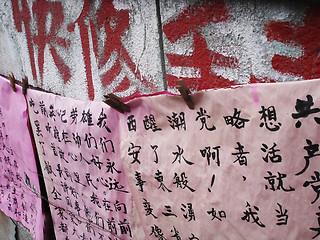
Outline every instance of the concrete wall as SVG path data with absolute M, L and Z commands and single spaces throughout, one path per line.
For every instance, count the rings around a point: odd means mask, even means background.
M 107 1 L 73 0 L 59 1 L 37 0 L 0 0 L 0 73 L 6 75 L 13 72 L 20 80 L 24 75 L 28 76 L 32 85 L 66 96 L 100 101 L 107 92 L 115 92 L 121 98 L 136 93 L 151 93 L 167 89 L 173 92 L 178 78 L 184 79 L 192 90 L 227 87 L 231 85 L 258 82 L 273 82 L 302 80 L 320 77 L 319 41 L 320 37 L 320 5 L 315 1 L 259 1 L 221 0 L 207 1 L 177 0 L 159 1 L 155 0 L 127 1 L 121 0 Z M 157 6 L 161 16 L 161 22 L 157 15 Z M 159 21 L 163 28 L 158 28 Z
M 204 1 L 182 0 L 81 0 L 50 1 L 46 0 L 0 0 L 0 74 L 8 76 L 12 71 L 18 80 L 27 75 L 31 85 L 65 96 L 100 101 L 106 93 L 113 92 L 122 98 L 137 93 L 152 93 L 164 90 L 176 92 L 177 79 L 183 79 L 192 91 L 211 88 L 221 88 L 233 85 L 260 82 L 275 82 L 304 80 L 320 77 L 320 4 L 316 1 L 286 1 L 220 0 Z

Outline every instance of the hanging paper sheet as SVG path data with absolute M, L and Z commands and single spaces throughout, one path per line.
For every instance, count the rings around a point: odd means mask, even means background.
M 131 198 L 131 192 L 128 185 L 120 157 L 119 146 L 119 114 L 104 103 L 79 101 L 74 99 L 60 97 L 55 95 L 32 90 L 28 90 L 27 99 L 28 99 L 30 119 L 33 129 L 50 205 L 56 237 L 58 239 L 141 239 L 139 231 L 139 219 L 134 214 L 134 205 Z
M 43 239 L 43 227 L 44 217 L 42 213 L 42 207 L 40 195 L 40 190 L 37 170 L 34 152 L 29 130 L 28 125 L 27 105 L 20 86 L 16 86 L 16 93 L 12 90 L 9 82 L 0 76 L 0 166 L 1 170 L 0 179 L 0 208 L 5 214 L 13 219 L 22 223 L 25 227 L 29 229 L 32 235 L 37 239 Z
M 274 84 L 262 84 L 242 86 L 234 89 L 200 92 L 192 95 L 196 110 L 190 110 L 180 96 L 155 96 L 132 100 L 129 104 L 131 112 L 121 116 L 119 128 L 121 132 L 121 156 L 130 187 L 124 187 L 131 190 L 147 239 L 311 239 L 320 235 L 319 217 L 320 213 L 320 153 L 319 149 L 320 135 L 320 80 Z

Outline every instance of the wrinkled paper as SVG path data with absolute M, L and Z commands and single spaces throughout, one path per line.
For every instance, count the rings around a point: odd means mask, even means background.
M 103 103 L 75 100 L 33 90 L 28 90 L 27 97 L 28 101 L 30 118 L 39 155 L 40 162 L 45 181 L 55 232 L 57 239 L 135 239 L 139 239 L 139 231 L 135 225 L 140 222 L 136 218 L 130 190 L 120 157 L 118 120 L 119 116 L 116 111 Z
M 17 91 L 13 92 L 9 82 L 0 76 L 0 165 L 1 169 L 0 180 L 1 185 L 0 190 L 0 208 L 5 214 L 13 219 L 22 223 L 25 227 L 29 229 L 32 235 L 37 239 L 43 239 L 43 231 L 44 217 L 42 213 L 42 208 L 39 183 L 37 169 L 34 152 L 28 125 L 28 118 L 26 101 L 22 92 L 22 88 L 16 84 Z
M 320 102 L 319 80 L 275 84 L 256 84 L 227 89 L 205 91 L 192 94 L 195 110 L 190 110 L 180 96 L 162 95 L 136 98 L 127 103 L 131 111 L 122 115 L 103 103 L 81 101 L 34 91 L 27 91 L 30 116 L 44 176 L 56 234 L 58 239 L 162 239 L 312 239 L 320 234 L 319 218 L 320 158 L 319 144 Z
M 312 239 L 320 234 L 319 218 L 320 160 L 319 144 L 320 140 L 320 80 L 310 81 L 275 84 L 256 84 L 221 90 L 201 92 L 191 95 L 196 109 L 190 110 L 180 96 L 158 96 L 141 98 L 130 101 L 131 112 L 120 117 L 121 143 L 121 157 L 143 228 L 146 234 L 146 239 Z

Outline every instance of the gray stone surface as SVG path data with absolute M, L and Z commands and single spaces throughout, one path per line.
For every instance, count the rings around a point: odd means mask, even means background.
M 1 211 L 0 212 L 0 239 L 3 240 L 15 240 L 16 226 L 14 222 Z

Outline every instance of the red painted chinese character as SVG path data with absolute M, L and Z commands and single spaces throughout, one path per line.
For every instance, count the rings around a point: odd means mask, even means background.
M 115 9 L 113 3 L 110 1 L 103 1 L 97 15 L 97 22 L 99 30 L 103 29 L 106 35 L 106 38 L 104 42 L 104 46 L 103 53 L 99 54 L 97 50 L 98 49 L 97 44 L 98 41 L 94 39 L 93 41 L 95 53 L 98 59 L 98 66 L 101 71 L 107 63 L 114 60 L 113 64 L 107 64 L 111 67 L 103 72 L 102 77 L 102 85 L 105 87 L 111 84 L 120 73 L 124 70 L 125 65 L 139 81 L 147 87 L 155 90 L 155 86 L 151 83 L 148 82 L 141 76 L 139 71 L 129 55 L 126 49 L 123 45 L 121 39 L 125 32 L 129 27 L 129 10 L 119 10 Z M 119 91 L 123 91 L 129 88 L 131 84 L 128 77 L 126 72 L 125 75 L 117 87 L 112 91 L 116 92 Z
M 32 9 L 33 15 L 37 23 L 37 34 L 32 35 L 30 26 L 31 14 L 28 4 L 26 0 L 21 0 L 21 11 L 19 8 L 19 4 L 18 0 L 11 0 L 12 4 L 13 16 L 14 22 L 18 32 L 22 32 L 22 23 L 24 24 L 31 66 L 33 77 L 35 80 L 42 80 L 44 63 L 44 50 L 48 43 L 49 47 L 49 50 L 59 71 L 62 75 L 65 83 L 69 80 L 71 76 L 69 68 L 64 63 L 61 57 L 58 55 L 56 45 L 66 48 L 69 46 L 65 39 L 56 36 L 62 24 L 64 19 L 62 6 L 60 2 L 49 2 L 45 0 L 38 0 L 33 3 Z M 47 19 L 49 15 L 52 16 L 50 28 L 48 33 L 46 27 Z M 40 75 L 38 79 L 36 71 L 35 61 L 35 57 L 38 57 L 38 63 Z M 38 45 L 38 56 L 35 56 L 34 45 Z
M 13 16 L 15 27 L 17 28 L 18 32 L 22 32 L 22 22 L 24 25 L 25 31 L 30 60 L 33 77 L 35 79 L 37 79 L 37 76 L 35 64 L 34 53 L 32 37 L 30 26 L 31 15 L 30 11 L 28 7 L 27 0 L 21 0 L 21 11 L 19 8 L 19 1 L 17 0 L 11 0 L 12 6 Z
M 272 65 L 274 69 L 283 73 L 288 73 L 303 77 L 304 79 L 319 78 L 320 76 L 320 45 L 319 41 L 320 37 L 320 5 L 312 6 L 306 12 L 306 16 L 303 23 L 296 24 L 289 22 L 268 21 L 265 26 L 266 35 L 269 41 L 278 41 L 293 46 L 302 46 L 303 53 L 301 57 L 297 59 L 291 58 L 293 57 L 283 56 L 276 54 L 272 60 Z
M 222 87 L 227 87 L 234 84 L 234 83 L 220 76 L 217 76 L 212 70 L 212 65 L 217 65 L 227 67 L 232 67 L 238 64 L 234 58 L 226 57 L 216 52 L 212 52 L 208 49 L 206 41 L 201 33 L 201 28 L 211 23 L 215 23 L 225 21 L 227 20 L 227 10 L 224 2 L 220 0 L 202 2 L 201 5 L 196 4 L 192 7 L 188 8 L 176 19 L 163 26 L 163 29 L 166 36 L 171 43 L 175 42 L 180 38 L 186 36 L 191 33 L 194 41 L 194 49 L 192 55 L 188 56 L 175 54 L 166 54 L 167 58 L 171 67 L 182 67 L 193 68 L 201 75 L 196 77 L 182 77 L 189 87 L 198 90 L 209 88 Z M 168 73 L 167 75 L 168 84 L 172 86 L 176 85 L 177 77 Z
M 64 64 L 63 59 L 59 56 L 57 52 L 56 45 L 67 48 L 69 44 L 65 39 L 56 36 L 63 22 L 64 17 L 63 12 L 62 4 L 59 2 L 49 2 L 45 0 L 36 0 L 33 4 L 32 9 L 34 17 L 37 21 L 38 29 L 38 34 L 33 36 L 35 46 L 38 45 L 38 62 L 41 80 L 43 75 L 44 59 L 44 51 L 46 46 L 49 45 L 49 49 L 55 63 L 59 71 L 63 75 L 64 83 L 68 82 L 71 77 L 70 70 L 67 65 Z M 46 26 L 46 21 L 49 15 L 52 16 L 52 19 L 49 31 L 47 33 Z

